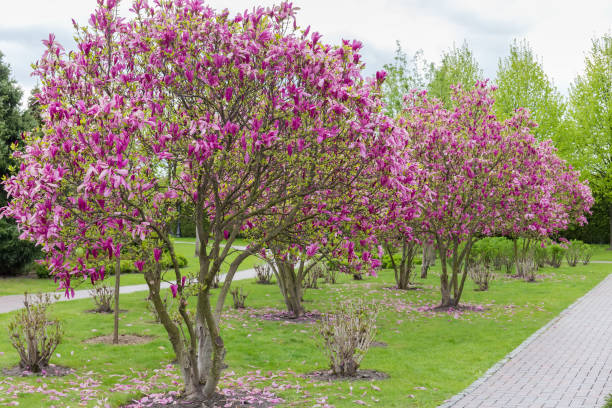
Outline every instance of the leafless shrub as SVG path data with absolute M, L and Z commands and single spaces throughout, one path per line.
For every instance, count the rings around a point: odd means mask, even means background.
M 24 303 L 24 308 L 19 310 L 8 325 L 9 336 L 11 344 L 17 351 L 20 357 L 19 365 L 21 369 L 36 373 L 40 372 L 48 366 L 51 356 L 62 339 L 62 324 L 57 320 L 53 320 L 47 315 L 47 310 L 52 301 L 52 296 L 48 294 L 38 294 L 33 301 L 26 292 Z
M 333 374 L 339 376 L 355 376 L 359 365 L 374 339 L 376 332 L 376 320 L 379 309 L 377 305 L 359 300 L 341 304 L 335 312 L 324 315 L 319 324 L 319 332 L 322 336 Z

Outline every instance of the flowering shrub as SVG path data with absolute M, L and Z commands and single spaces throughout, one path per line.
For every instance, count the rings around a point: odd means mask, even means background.
M 51 294 L 38 294 L 34 300 L 26 293 L 24 303 L 24 308 L 19 310 L 8 325 L 9 339 L 12 345 L 17 351 L 20 357 L 19 367 L 25 370 L 37 373 L 47 367 L 52 356 L 62 337 L 62 326 L 59 321 L 51 319 L 46 312 L 52 301 Z
M 362 300 L 342 303 L 335 312 L 324 315 L 319 324 L 319 332 L 323 340 L 333 374 L 339 376 L 353 376 L 357 373 L 360 363 L 368 350 L 376 334 L 376 319 L 380 308 L 372 303 L 367 303 Z

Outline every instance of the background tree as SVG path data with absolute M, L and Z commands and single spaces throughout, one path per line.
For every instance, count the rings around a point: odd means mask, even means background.
M 22 92 L 11 75 L 10 66 L 3 61 L 3 55 L 0 51 L 0 176 L 3 180 L 14 171 L 15 162 L 12 158 L 12 150 L 23 148 L 21 134 L 35 126 L 35 120 L 28 110 L 23 112 L 20 107 Z M 15 223 L 7 219 L 0 219 L 0 275 L 12 275 L 18 273 L 22 267 L 32 260 L 39 252 L 30 242 L 20 240 L 18 231 Z M 0 207 L 7 205 L 7 195 L 3 188 L 0 192 Z
M 396 117 L 401 112 L 403 103 L 403 97 L 414 89 L 426 89 L 428 84 L 431 82 L 434 68 L 433 64 L 426 61 L 423 55 L 423 51 L 419 50 L 411 57 L 406 54 L 402 49 L 399 40 L 396 43 L 396 50 L 393 63 L 384 64 L 383 68 L 387 75 L 382 87 L 387 111 L 391 117 Z
M 593 39 L 591 48 L 586 56 L 584 73 L 578 76 L 571 85 L 569 99 L 569 107 L 570 127 L 568 133 L 559 145 L 562 154 L 568 160 L 588 178 L 596 201 L 596 211 L 591 218 L 604 215 L 607 209 L 608 234 L 606 234 L 612 250 L 612 34 L 608 33 L 599 38 Z M 594 227 L 604 222 L 596 221 Z
M 466 89 L 471 89 L 479 79 L 483 79 L 483 72 L 468 45 L 466 40 L 459 48 L 454 43 L 452 48 L 442 54 L 442 59 L 440 65 L 436 66 L 433 72 L 431 81 L 427 87 L 429 94 L 439 99 L 444 102 L 445 106 L 449 106 L 452 102 L 452 93 L 451 86 L 460 84 Z
M 542 65 L 526 40 L 514 40 L 510 47 L 509 56 L 499 60 L 497 73 L 496 84 L 498 88 L 495 95 L 495 113 L 502 121 L 511 117 L 518 108 L 527 108 L 531 114 L 531 118 L 539 125 L 532 130 L 534 135 L 540 140 L 550 139 L 554 141 L 559 140 L 564 129 L 563 117 L 565 109 L 565 104 L 562 96 L 544 71 Z
M 519 225 L 527 230 L 545 231 L 539 220 L 551 220 L 551 212 L 563 207 L 557 202 L 555 193 L 557 189 L 565 190 L 566 185 L 556 184 L 556 178 L 542 176 L 548 174 L 560 175 L 554 171 L 548 171 L 549 157 L 540 153 L 539 145 L 529 131 L 532 123 L 524 110 L 517 111 L 511 119 L 502 122 L 497 120 L 493 112 L 492 88 L 480 81 L 470 90 L 454 89 L 452 109 L 442 108 L 438 99 L 428 97 L 427 93 L 411 94 L 407 101 L 405 116 L 399 123 L 406 128 L 413 158 L 421 169 L 417 202 L 423 214 L 423 229 L 434 236 L 441 265 L 441 307 L 458 306 L 467 274 L 467 262 L 472 245 L 478 237 L 495 234 L 499 227 L 515 217 L 525 220 Z M 546 199 L 553 202 L 549 205 L 544 202 L 529 208 L 533 214 L 516 213 L 512 202 L 530 201 L 529 196 L 544 189 Z M 569 206 L 581 216 L 586 209 L 569 200 Z M 570 215 L 560 214 L 558 218 L 567 219 Z

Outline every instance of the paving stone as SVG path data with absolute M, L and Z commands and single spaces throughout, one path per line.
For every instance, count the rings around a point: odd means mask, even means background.
M 528 408 L 595 408 L 603 405 L 607 396 L 612 392 L 612 295 L 612 274 L 602 282 L 528 339 L 482 377 L 465 390 L 444 404 L 439 408 L 475 408 L 479 407 L 494 408 L 507 408 L 511 407 Z

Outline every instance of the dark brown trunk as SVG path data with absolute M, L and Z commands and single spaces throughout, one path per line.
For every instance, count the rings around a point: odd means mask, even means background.
M 119 307 L 120 285 L 120 277 L 121 271 L 120 256 L 116 257 L 115 274 L 115 280 L 114 303 L 114 323 L 113 340 L 113 344 L 119 344 Z
M 610 234 L 610 246 L 608 249 L 608 250 L 612 250 L 612 205 L 610 205 L 609 210 L 609 216 Z
M 287 310 L 293 317 L 298 318 L 305 313 L 302 303 L 302 279 L 300 279 L 300 272 L 296 273 L 295 266 L 289 262 L 280 259 L 276 259 L 273 269 L 275 273 L 280 290 L 285 302 Z

